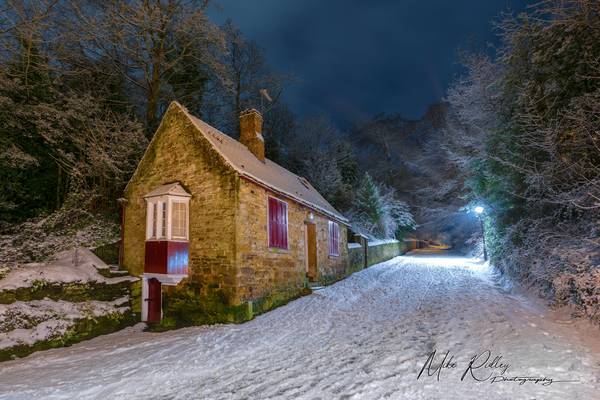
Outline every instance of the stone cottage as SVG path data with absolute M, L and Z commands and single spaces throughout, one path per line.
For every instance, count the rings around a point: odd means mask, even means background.
M 169 326 L 242 321 L 306 293 L 308 281 L 327 282 L 336 280 L 346 275 L 348 259 L 347 236 L 347 219 L 332 207 L 307 180 L 294 174 L 266 158 L 262 133 L 262 116 L 255 110 L 244 111 L 240 117 L 240 142 L 191 115 L 180 103 L 172 102 L 125 191 L 123 217 L 122 264 L 132 274 L 142 277 L 142 320 Z

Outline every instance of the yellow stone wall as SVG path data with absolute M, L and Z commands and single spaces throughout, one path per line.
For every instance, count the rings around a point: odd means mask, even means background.
M 125 196 L 127 200 L 124 229 L 124 266 L 134 275 L 142 275 L 144 266 L 146 206 L 143 196 L 159 186 L 177 181 L 191 194 L 189 216 L 190 251 L 189 258 L 189 277 L 175 287 L 163 287 L 163 323 L 171 326 L 245 320 L 252 317 L 253 313 L 265 311 L 305 292 L 306 282 L 305 220 L 311 210 L 289 199 L 280 198 L 288 203 L 288 215 L 289 251 L 270 249 L 268 245 L 268 223 L 267 204 L 269 192 L 264 188 L 238 176 L 232 168 L 226 164 L 178 106 L 174 104 L 170 106 L 142 161 L 126 189 Z M 317 228 L 318 270 L 320 282 L 329 282 L 342 278 L 347 270 L 346 226 L 340 225 L 340 257 L 328 256 L 328 218 L 313 211 Z
M 240 182 L 237 234 L 238 292 L 240 302 L 259 299 L 268 296 L 280 297 L 293 296 L 301 291 L 305 286 L 306 272 L 305 222 L 311 210 L 315 217 L 314 221 L 317 226 L 317 260 L 319 281 L 333 281 L 344 276 L 347 266 L 347 240 L 346 227 L 340 224 L 340 257 L 328 256 L 328 218 L 309 209 L 309 208 L 287 198 L 279 196 L 243 178 Z M 269 248 L 268 241 L 268 196 L 273 196 L 288 203 L 288 250 L 275 249 Z
M 189 222 L 190 248 L 190 278 L 183 281 L 183 285 L 195 282 L 195 290 L 204 295 L 218 291 L 220 296 L 231 302 L 234 297 L 235 283 L 235 217 L 239 179 L 234 171 L 226 165 L 212 149 L 207 141 L 194 127 L 178 106 L 172 105 L 165 116 L 143 160 L 126 189 L 125 197 L 128 201 L 126 208 L 124 232 L 124 265 L 133 275 L 141 275 L 144 266 L 146 207 L 143 196 L 160 185 L 177 181 L 191 194 Z

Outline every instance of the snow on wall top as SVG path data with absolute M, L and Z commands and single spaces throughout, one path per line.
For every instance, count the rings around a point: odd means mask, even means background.
M 398 243 L 399 241 L 395 239 L 377 239 L 373 240 L 369 240 L 368 242 L 368 246 L 376 246 L 386 244 L 394 243 Z
M 263 162 L 256 157 L 246 146 L 194 116 L 188 113 L 186 109 L 179 104 L 175 102 L 188 117 L 201 134 L 210 142 L 215 149 L 239 174 L 276 191 L 327 215 L 343 222 L 349 221 L 324 199 L 312 185 L 304 178 L 296 175 L 268 159 Z

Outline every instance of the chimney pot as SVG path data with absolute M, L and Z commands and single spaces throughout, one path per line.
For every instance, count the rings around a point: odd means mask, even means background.
M 240 115 L 240 142 L 246 146 L 257 158 L 263 162 L 265 161 L 265 152 L 264 139 L 262 135 L 262 124 L 263 120 L 261 115 L 256 109 L 247 109 L 249 110 L 242 111 Z

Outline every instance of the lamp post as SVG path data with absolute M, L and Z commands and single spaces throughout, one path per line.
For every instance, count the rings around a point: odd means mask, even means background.
M 484 211 L 484 207 L 480 206 L 476 206 L 474 209 L 475 212 L 478 216 L 480 222 L 482 234 L 483 242 L 483 251 L 484 261 L 488 260 L 487 259 L 487 252 L 485 240 L 485 233 L 482 215 Z

